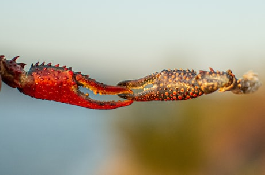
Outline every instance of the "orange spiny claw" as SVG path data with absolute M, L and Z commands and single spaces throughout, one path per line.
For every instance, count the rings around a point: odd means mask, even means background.
M 46 66 L 44 62 L 40 65 L 38 61 L 34 66 L 33 64 L 28 72 L 24 71 L 24 63 L 16 63 L 17 57 L 16 57 L 11 60 L 6 60 L 4 56 L 0 56 L 0 77 L 2 80 L 4 82 L 11 87 L 16 88 L 21 92 L 34 98 L 46 100 L 50 100 L 63 103 L 94 109 L 103 109 L 103 110 L 119 108 L 120 107 L 127 106 L 133 103 L 133 100 L 115 101 L 100 101 L 89 98 L 89 96 L 80 91 L 78 87 L 84 87 L 90 89 L 95 93 L 110 95 L 123 94 L 132 93 L 132 91 L 125 87 L 115 86 L 110 86 L 96 81 L 78 72 L 73 72 L 71 68 L 66 68 L 66 66 L 59 67 L 59 64 L 52 66 L 49 62 Z

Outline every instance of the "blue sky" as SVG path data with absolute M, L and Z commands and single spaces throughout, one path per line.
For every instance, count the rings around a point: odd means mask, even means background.
M 238 61 L 242 56 L 251 57 L 255 60 L 254 65 L 259 64 L 261 60 L 260 55 L 264 55 L 265 38 L 264 34 L 265 26 L 264 18 L 265 14 L 264 9 L 265 3 L 261 1 L 139 1 L 23 1 L 3 1 L 0 20 L 2 21 L 1 35 L 1 48 L 6 49 L 4 54 L 12 56 L 15 54 L 25 56 L 25 62 L 33 62 L 37 60 L 51 60 L 73 65 L 72 57 L 79 62 L 84 61 L 84 65 L 93 64 L 97 68 L 108 69 L 108 67 L 115 68 L 118 63 L 122 71 L 131 67 L 139 67 L 142 73 L 158 70 L 166 66 L 175 67 L 182 66 L 206 69 L 210 65 L 219 69 L 227 69 L 226 61 L 230 60 L 232 69 L 237 67 Z M 173 65 L 171 64 L 159 66 L 167 56 L 185 54 L 191 63 L 190 65 L 183 64 L 177 58 Z M 153 67 L 153 69 L 144 70 L 145 67 Z M 112 60 L 107 64 L 103 64 L 107 60 Z

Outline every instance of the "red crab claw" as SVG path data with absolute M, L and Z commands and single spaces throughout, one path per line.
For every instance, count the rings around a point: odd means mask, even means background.
M 111 86 L 98 82 L 91 78 L 78 72 L 73 72 L 71 68 L 66 68 L 66 66 L 59 67 L 59 65 L 52 66 L 51 63 L 45 64 L 41 64 L 37 63 L 31 66 L 29 72 L 25 72 L 23 68 L 25 64 L 21 63 L 16 63 L 17 57 L 13 58 L 15 59 L 9 60 L 4 59 L 6 58 L 1 58 L 0 62 L 1 68 L 1 73 L 3 81 L 10 86 L 16 88 L 23 93 L 30 96 L 34 98 L 46 100 L 52 100 L 58 102 L 70 104 L 93 109 L 114 109 L 120 107 L 127 106 L 133 103 L 133 100 L 115 101 L 100 101 L 89 98 L 88 94 L 85 94 L 79 90 L 79 87 L 84 87 L 90 89 L 95 93 L 98 93 L 104 95 L 111 95 L 132 93 L 132 91 L 125 87 L 115 86 Z

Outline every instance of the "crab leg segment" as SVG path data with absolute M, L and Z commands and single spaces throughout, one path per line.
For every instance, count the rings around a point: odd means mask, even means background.
M 210 67 L 210 71 L 199 71 L 199 73 L 196 78 L 196 80 L 204 93 L 207 94 L 214 92 L 219 89 L 220 92 L 229 91 L 233 89 L 235 85 L 236 81 L 235 75 L 233 74 L 231 70 L 227 70 L 226 72 L 222 71 L 223 72 L 217 71 L 216 72 L 211 68 Z
M 130 99 L 137 101 L 147 101 L 158 100 L 162 101 L 171 100 L 183 100 L 195 98 L 204 94 L 209 94 L 218 90 L 222 92 L 227 91 L 231 91 L 236 94 L 245 94 L 253 92 L 257 90 L 261 85 L 258 79 L 256 74 L 252 73 L 247 74 L 241 79 L 236 79 L 234 74 L 229 70 L 225 72 L 215 71 L 210 67 L 210 71 L 200 71 L 198 74 L 192 70 L 164 70 L 159 73 L 156 73 L 137 80 L 128 80 L 118 83 L 119 86 L 124 86 L 133 89 L 141 88 L 150 83 L 154 86 L 145 90 L 139 93 L 133 94 L 121 94 L 119 95 L 121 98 Z
M 94 92 L 94 94 L 107 95 L 128 94 L 126 93 L 132 94 L 133 92 L 127 88 L 126 88 L 119 86 L 112 86 L 97 82 L 96 80 L 89 78 L 86 74 L 86 76 L 81 74 L 77 74 L 76 73 L 75 78 L 77 82 L 77 83 L 83 87 L 87 88 Z
M 249 71 L 242 76 L 244 77 L 237 80 L 235 88 L 234 87 L 231 91 L 235 94 L 249 94 L 254 92 L 257 91 L 262 84 L 259 79 L 258 76 L 258 74 L 253 72 L 254 71 Z
M 119 83 L 118 85 L 128 87 L 133 89 L 137 88 L 141 88 L 150 83 L 154 86 L 143 90 L 145 91 L 133 95 L 131 94 L 124 94 L 118 95 L 122 98 L 128 99 L 132 99 L 136 101 L 148 101 L 157 100 L 161 101 L 174 100 L 181 100 L 195 98 L 203 94 L 203 92 L 200 87 L 196 79 L 196 73 L 192 70 L 164 70 L 159 73 L 156 73 L 137 80 L 127 80 Z

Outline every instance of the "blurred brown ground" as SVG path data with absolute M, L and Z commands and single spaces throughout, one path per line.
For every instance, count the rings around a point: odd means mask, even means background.
M 113 155 L 102 167 L 100 174 L 105 175 L 191 175 L 265 175 L 265 88 L 264 84 L 256 93 L 248 95 L 235 95 L 230 92 L 220 93 L 217 92 L 210 95 L 205 95 L 197 99 L 192 100 L 169 102 L 155 102 L 147 103 L 141 102 L 135 103 L 122 112 L 117 111 L 118 116 L 114 126 L 122 137 L 122 141 L 116 143 L 117 149 Z

